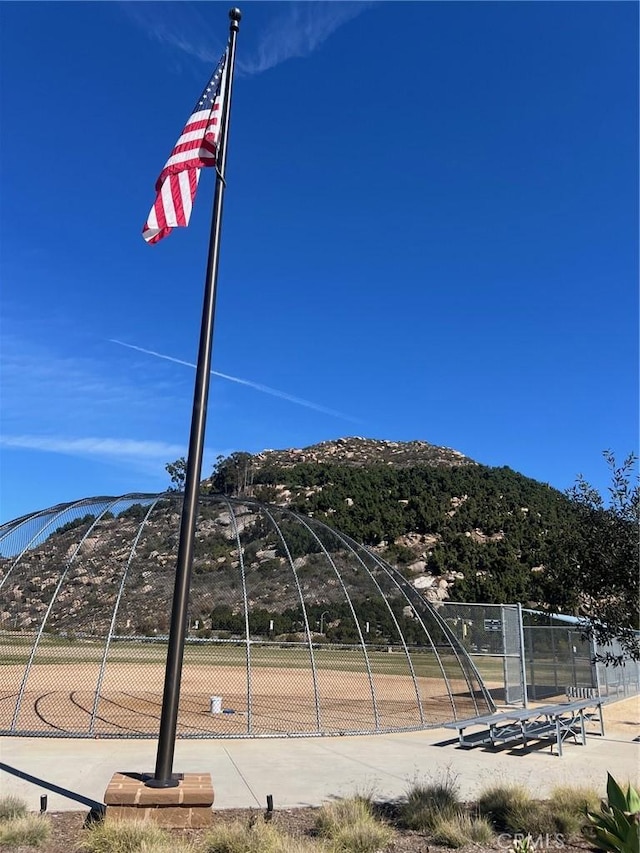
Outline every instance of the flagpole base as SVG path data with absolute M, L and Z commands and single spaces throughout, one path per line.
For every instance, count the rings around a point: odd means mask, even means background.
M 106 806 L 105 820 L 131 820 L 157 823 L 165 827 L 188 828 L 206 827 L 213 823 L 212 807 L 214 800 L 214 792 L 210 773 L 198 773 L 173 774 L 170 780 L 155 780 L 151 774 L 135 773 L 115 773 L 106 789 L 104 801 Z M 162 782 L 161 786 L 149 784 L 151 782 Z
M 181 779 L 182 779 L 182 774 L 173 774 L 169 779 L 157 779 L 154 777 L 147 778 L 144 782 L 145 786 L 149 788 L 161 789 L 178 787 Z

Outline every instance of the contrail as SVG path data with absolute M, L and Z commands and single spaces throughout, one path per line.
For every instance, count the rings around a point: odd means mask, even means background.
M 258 383 L 233 376 L 213 370 L 210 370 L 211 374 L 229 381 L 249 387 L 261 392 L 274 396 L 292 403 L 306 407 L 322 413 L 356 423 L 360 423 L 359 419 L 317 404 Z M 109 342 L 152 356 L 196 369 L 196 364 L 138 346 L 129 344 L 116 339 L 109 339 Z

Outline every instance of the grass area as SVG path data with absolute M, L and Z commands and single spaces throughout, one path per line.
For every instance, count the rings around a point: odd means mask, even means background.
M 79 849 L 85 853 L 173 853 L 184 853 L 196 849 L 191 845 L 182 843 L 182 841 L 174 838 L 169 832 L 153 823 L 146 823 L 134 821 L 123 821 L 108 820 L 91 825 Z
M 371 803 L 368 798 L 358 796 L 324 805 L 319 813 L 316 823 L 316 829 L 321 837 L 326 839 L 335 853 L 373 853 L 386 847 L 393 837 L 393 830 L 374 816 Z
M 27 806 L 23 801 L 13 796 L 2 796 L 0 799 L 0 821 L 5 821 L 21 817 L 27 814 Z
M 454 778 L 447 774 L 443 780 L 412 786 L 400 808 L 399 819 L 402 826 L 430 835 L 435 843 L 455 848 L 463 847 L 472 844 L 490 844 L 495 835 L 492 825 L 488 819 L 470 810 L 460 801 L 458 788 Z
M 595 788 L 588 786 L 557 786 L 552 789 L 550 800 L 554 803 L 555 808 L 574 813 L 583 814 L 588 810 L 595 811 L 599 808 L 601 798 Z
M 74 641 L 55 638 L 45 638 L 39 643 L 34 660 L 36 665 L 67 665 L 93 663 L 100 664 L 104 653 L 104 641 L 83 639 Z M 211 641 L 201 642 L 186 642 L 184 664 L 238 667 L 246 666 L 246 644 L 242 642 Z M 285 646 L 279 643 L 251 642 L 251 666 L 296 669 L 308 669 L 310 665 L 309 649 L 303 645 Z M 108 664 L 165 664 L 167 642 L 126 641 L 111 642 L 108 655 Z M 345 647 L 319 644 L 313 649 L 316 668 L 337 671 L 363 671 L 364 657 L 361 647 Z M 410 671 L 407 658 L 403 651 L 386 652 L 374 647 L 366 649 L 372 672 L 382 675 L 408 675 Z M 0 643 L 0 656 L 3 666 L 27 665 L 34 640 L 12 636 L 10 640 Z M 432 651 L 426 647 L 409 649 L 412 665 L 417 677 L 442 677 L 441 669 Z M 488 669 L 483 665 L 483 677 L 502 679 L 502 662 L 496 659 Z M 446 648 L 440 652 L 446 665 L 451 656 Z
M 585 824 L 587 811 L 598 811 L 601 799 L 595 788 L 584 786 L 573 787 L 569 786 L 557 786 L 551 791 L 550 802 L 552 803 L 558 829 L 561 833 L 567 836 L 577 835 Z
M 258 822 L 251 824 L 237 822 L 233 824 L 219 826 L 207 831 L 198 848 L 198 853 L 324 853 L 325 847 L 311 839 L 302 837 L 298 838 L 287 835 L 270 824 Z
M 497 830 L 516 835 L 547 836 L 558 835 L 569 838 L 578 835 L 585 824 L 587 810 L 598 806 L 600 799 L 594 788 L 580 786 L 559 786 L 553 789 L 549 800 L 534 800 L 527 790 L 517 785 L 499 785 L 485 789 L 481 794 L 478 801 L 478 810 Z
M 526 807 L 531 798 L 527 790 L 522 786 L 511 784 L 509 785 L 499 785 L 491 786 L 483 790 L 478 799 L 478 808 L 480 815 L 485 817 L 500 831 L 507 831 L 511 813 L 515 810 L 518 811 Z
M 444 780 L 425 784 L 419 784 L 412 787 L 401 806 L 400 811 L 400 820 L 402 825 L 410 829 L 421 831 L 431 831 L 437 821 L 456 817 L 460 812 L 462 807 L 459 798 L 458 789 L 454 779 L 447 775 Z
M 27 847 L 39 848 L 46 842 L 50 835 L 51 829 L 47 820 L 37 814 L 24 814 L 0 821 L 0 844 L 11 849 Z
M 48 853 L 394 853 L 422 853 L 431 848 L 481 848 L 498 853 L 504 850 L 526 850 L 526 839 L 549 838 L 555 847 L 565 847 L 574 853 L 581 848 L 571 842 L 585 822 L 585 810 L 598 801 L 597 793 L 590 788 L 565 786 L 553 789 L 550 800 L 535 801 L 526 790 L 516 785 L 493 786 L 484 790 L 476 803 L 460 802 L 456 781 L 447 773 L 444 778 L 414 785 L 400 802 L 386 803 L 374 802 L 372 795 L 358 795 L 327 803 L 318 809 L 303 809 L 302 821 L 295 820 L 296 809 L 274 814 L 268 822 L 260 812 L 244 811 L 242 820 L 230 815 L 228 820 L 217 814 L 211 827 L 198 830 L 169 830 L 153 823 L 107 819 L 84 828 L 77 823 L 72 834 L 61 833 L 60 815 L 26 814 L 24 802 L 7 797 L 0 799 L 0 850 L 40 848 Z
M 440 815 L 434 820 L 431 830 L 431 836 L 436 844 L 442 844 L 454 848 L 464 847 L 470 844 L 479 845 L 489 845 L 495 837 L 495 833 L 489 821 L 485 818 L 462 811 L 449 815 Z

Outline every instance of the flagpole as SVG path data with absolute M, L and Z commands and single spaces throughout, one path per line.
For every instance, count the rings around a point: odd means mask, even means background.
M 188 605 L 201 473 L 211 366 L 213 332 L 219 259 L 228 134 L 229 129 L 237 34 L 241 17 L 240 9 L 233 8 L 229 11 L 230 32 L 225 100 L 222 107 L 216 178 L 199 347 L 185 485 L 167 657 L 155 772 L 145 783 L 148 787 L 157 788 L 176 787 L 180 782 L 172 772 L 176 736 L 180 689 L 188 611 Z

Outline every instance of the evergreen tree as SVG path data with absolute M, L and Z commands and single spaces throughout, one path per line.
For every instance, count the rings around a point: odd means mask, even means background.
M 549 604 L 560 609 L 571 607 L 576 614 L 584 617 L 584 631 L 603 645 L 616 638 L 620 642 L 624 655 L 640 660 L 639 623 L 640 500 L 636 456 L 631 453 L 618 468 L 612 452 L 605 451 L 604 456 L 611 471 L 608 503 L 600 493 L 580 476 L 568 493 L 576 513 L 576 522 L 556 530 L 550 535 L 549 566 L 543 577 L 543 595 Z M 599 656 L 606 662 L 617 664 L 623 656 L 606 652 Z

